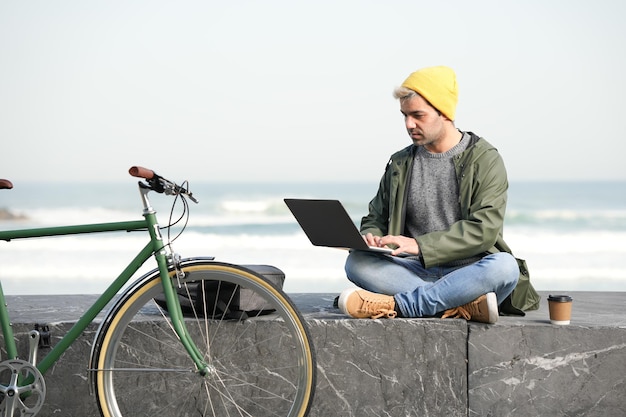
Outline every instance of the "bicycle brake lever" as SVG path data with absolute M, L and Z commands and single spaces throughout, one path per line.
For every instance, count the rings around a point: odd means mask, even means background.
M 189 190 L 183 187 L 176 184 L 173 184 L 174 188 L 174 194 L 181 194 L 186 196 L 192 201 L 197 204 L 199 202 L 198 201 Z
M 158 175 L 155 172 L 152 178 L 146 180 L 148 183 L 149 188 L 158 193 L 164 193 L 167 195 L 174 195 L 181 194 L 185 195 L 192 201 L 197 204 L 198 200 L 192 195 L 192 193 L 185 188 Z
M 190 200 L 197 204 L 198 202 L 198 200 L 194 197 L 193 197 L 192 193 L 187 191 L 186 193 L 185 193 Z

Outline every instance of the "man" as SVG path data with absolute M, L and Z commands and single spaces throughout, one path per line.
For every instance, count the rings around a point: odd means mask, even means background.
M 345 290 L 339 298 L 339 307 L 345 313 L 356 318 L 431 317 L 435 316 L 460 318 L 488 323 L 496 323 L 500 304 L 510 313 L 524 314 L 518 308 L 530 309 L 537 307 L 538 297 L 525 276 L 523 291 L 517 298 L 518 309 L 512 306 L 510 296 L 516 287 L 523 261 L 518 262 L 502 238 L 508 183 L 503 161 L 496 149 L 485 140 L 472 133 L 458 130 L 454 123 L 458 92 L 455 72 L 447 67 L 439 66 L 422 69 L 412 73 L 393 94 L 399 100 L 407 131 L 413 144 L 392 155 L 381 180 L 377 194 L 369 204 L 369 214 L 362 219 L 361 232 L 369 245 L 394 247 L 392 255 L 363 251 L 352 251 L 348 256 L 345 267 L 348 278 L 361 289 Z

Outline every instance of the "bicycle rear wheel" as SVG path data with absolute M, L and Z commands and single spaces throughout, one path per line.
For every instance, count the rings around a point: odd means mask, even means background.
M 140 280 L 113 308 L 101 325 L 94 350 L 95 388 L 101 413 L 105 417 L 135 417 L 161 415 L 182 417 L 201 416 L 306 416 L 313 397 L 316 379 L 314 350 L 306 324 L 293 304 L 282 291 L 255 273 L 242 267 L 209 261 L 188 260 L 181 267 L 186 276 L 180 280 L 179 296 L 188 316 L 185 320 L 187 329 L 209 365 L 210 372 L 204 376 L 200 375 L 174 332 L 168 315 L 159 299 L 162 295 L 162 282 L 157 272 Z M 243 289 L 255 296 L 260 297 L 267 306 L 255 313 L 236 318 L 222 313 Z

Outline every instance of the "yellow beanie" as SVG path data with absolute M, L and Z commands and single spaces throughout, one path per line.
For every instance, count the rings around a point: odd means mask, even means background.
M 444 66 L 435 66 L 421 69 L 410 74 L 408 78 L 403 82 L 402 87 L 410 89 L 418 93 L 434 107 L 451 120 L 454 121 L 457 102 L 458 102 L 458 89 L 455 72 L 451 68 Z

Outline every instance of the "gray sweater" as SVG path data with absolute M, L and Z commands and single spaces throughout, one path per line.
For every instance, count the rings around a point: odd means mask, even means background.
M 409 185 L 407 202 L 405 235 L 414 238 L 430 232 L 448 230 L 452 224 L 461 219 L 459 200 L 459 192 L 453 158 L 468 148 L 470 136 L 464 132 L 460 142 L 451 149 L 443 153 L 430 153 L 422 145 L 417 148 Z

